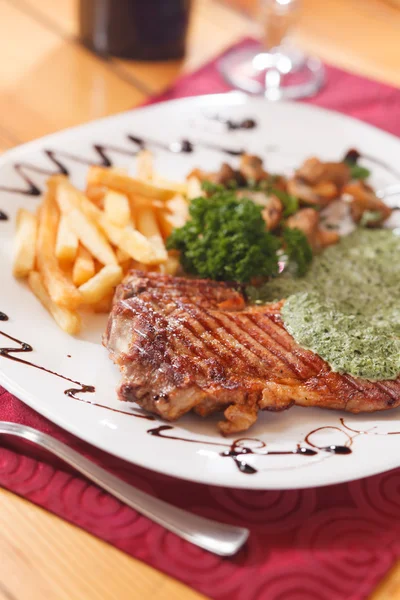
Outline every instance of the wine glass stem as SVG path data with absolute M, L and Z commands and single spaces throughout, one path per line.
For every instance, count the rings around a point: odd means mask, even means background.
M 266 51 L 278 48 L 283 44 L 289 32 L 297 20 L 298 16 L 299 0 L 259 0 L 259 19 L 262 29 L 261 43 Z

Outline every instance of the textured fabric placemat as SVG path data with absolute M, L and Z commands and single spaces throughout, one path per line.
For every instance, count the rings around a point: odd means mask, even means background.
M 30 425 L 53 435 L 134 485 L 177 505 L 202 515 L 223 521 L 247 526 L 252 532 L 245 548 L 234 559 L 219 558 L 188 544 L 96 488 L 61 464 L 31 447 L 16 445 L 0 449 L 0 485 L 26 498 L 90 532 L 133 556 L 182 581 L 213 599 L 222 600 L 359 600 L 367 598 L 400 553 L 400 469 L 351 483 L 321 488 L 289 491 L 246 491 L 220 488 L 185 482 L 148 471 L 107 455 L 60 429 L 0 388 L 0 419 Z M 400 136 L 400 90 L 327 66 L 327 85 L 318 95 L 306 102 L 333 109 L 363 120 Z M 156 101 L 228 90 L 213 61 L 196 72 L 181 79 Z M 255 42 L 244 40 L 241 46 Z
M 330 109 L 364 121 L 390 133 L 400 136 L 400 89 L 362 77 L 329 65 L 325 65 L 327 83 L 315 97 L 301 101 L 306 103 Z M 194 73 L 181 78 L 173 87 L 161 95 L 151 101 L 156 102 L 183 97 L 230 91 L 231 87 L 225 83 L 217 67 L 218 59 L 207 64 Z M 243 48 L 257 45 L 254 40 L 245 39 L 235 46 L 235 48 Z

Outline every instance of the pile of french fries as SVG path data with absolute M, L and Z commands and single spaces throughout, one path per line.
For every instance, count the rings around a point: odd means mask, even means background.
M 138 156 L 135 178 L 122 169 L 97 167 L 89 167 L 85 192 L 75 188 L 67 177 L 59 175 L 48 178 L 46 191 L 36 214 L 20 208 L 17 215 L 13 272 L 16 278 L 27 278 L 30 289 L 65 332 L 73 335 L 80 332 L 82 309 L 106 313 L 110 311 L 115 288 L 131 268 L 175 275 L 179 268 L 179 259 L 175 251 L 167 252 L 165 242 L 173 228 L 183 226 L 188 214 L 188 187 L 194 188 L 194 182 L 176 183 L 159 178 L 154 170 L 152 154 L 143 150 Z

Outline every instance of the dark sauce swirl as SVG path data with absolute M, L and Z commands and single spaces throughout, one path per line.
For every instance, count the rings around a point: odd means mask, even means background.
M 138 418 L 152 421 L 156 419 L 151 415 L 127 412 L 116 409 L 79 397 L 78 394 L 91 394 L 95 392 L 95 387 L 91 385 L 87 385 L 42 366 L 14 355 L 21 353 L 28 353 L 33 351 L 33 347 L 29 344 L 7 334 L 3 331 L 0 331 L 0 335 L 19 345 L 17 348 L 0 347 L 0 356 L 26 365 L 40 370 L 78 386 L 69 388 L 64 391 L 65 395 L 78 401 L 87 403 L 91 405 L 106 409 L 110 411 L 119 413 Z M 4 312 L 0 312 L 0 321 L 8 321 L 9 317 Z
M 252 475 L 258 472 L 256 468 L 245 461 L 243 457 L 250 455 L 261 457 L 288 455 L 300 455 L 306 457 L 316 456 L 319 450 L 306 447 L 302 445 L 297 445 L 295 449 L 269 451 L 265 442 L 261 440 L 253 438 L 240 438 L 235 440 L 231 443 L 204 441 L 192 438 L 183 437 L 172 435 L 164 435 L 169 431 L 173 431 L 174 427 L 170 425 L 162 425 L 147 431 L 147 434 L 165 439 L 220 447 L 226 448 L 219 453 L 221 457 L 231 458 L 239 471 L 245 474 Z
M 97 156 L 97 161 L 93 156 L 87 157 L 73 154 L 59 150 L 51 150 L 47 149 L 43 151 L 51 163 L 51 167 L 43 167 L 27 162 L 19 162 L 14 164 L 14 169 L 24 183 L 25 187 L 13 187 L 0 185 L 0 191 L 3 191 L 31 196 L 40 196 L 42 191 L 32 178 L 31 173 L 48 176 L 60 174 L 69 176 L 69 170 L 65 163 L 65 160 L 89 166 L 93 165 L 105 167 L 113 166 L 112 154 L 117 154 L 125 156 L 135 156 L 143 148 L 157 148 L 164 151 L 176 154 L 183 154 L 192 153 L 197 147 L 206 148 L 237 157 L 243 153 L 243 149 L 228 148 L 214 144 L 198 141 L 194 142 L 187 139 L 178 140 L 166 143 L 151 139 L 129 134 L 125 138 L 136 147 L 132 149 L 106 144 L 93 144 L 92 148 Z
M 220 115 L 213 116 L 207 116 L 207 118 L 218 122 L 225 126 L 228 131 L 244 130 L 248 130 L 256 128 L 258 124 L 255 119 L 251 118 L 247 118 L 243 119 L 235 120 L 231 118 L 226 118 Z
M 305 440 L 306 443 L 316 449 L 319 450 L 336 454 L 344 455 L 352 453 L 351 447 L 352 443 L 352 437 L 348 433 L 343 431 L 340 427 L 332 426 L 324 426 L 313 430 L 306 435 Z M 348 445 L 339 445 L 333 444 L 326 446 L 319 446 L 315 444 L 311 441 L 311 436 L 321 431 L 328 430 L 336 430 L 342 433 L 344 433 L 348 440 Z
M 16 343 L 19 347 L 0 347 L 0 356 L 19 363 L 24 364 L 33 368 L 43 371 L 80 387 L 77 389 L 73 388 L 65 390 L 64 394 L 75 398 L 75 394 L 79 392 L 82 393 L 94 393 L 95 389 L 94 386 L 87 385 L 58 373 L 45 367 L 21 358 L 15 354 L 25 353 L 29 353 L 33 351 L 33 347 L 29 344 L 18 339 L 0 330 L 0 335 L 11 341 Z M 8 316 L 1 312 L 0 320 L 4 321 L 8 320 Z

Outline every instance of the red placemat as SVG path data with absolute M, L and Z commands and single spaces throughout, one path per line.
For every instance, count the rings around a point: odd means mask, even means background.
M 393 134 L 400 136 L 400 89 L 371 80 L 334 67 L 329 65 L 325 65 L 327 83 L 317 95 L 302 102 L 334 110 L 369 123 Z M 151 102 L 155 102 L 190 96 L 230 91 L 231 87 L 225 83 L 217 68 L 217 60 L 206 65 L 194 73 L 182 78 L 169 90 Z M 258 45 L 253 39 L 245 39 L 234 47 L 239 48 Z
M 246 546 L 234 559 L 219 558 L 186 543 L 74 474 L 63 465 L 37 453 L 36 448 L 0 449 L 0 485 L 13 491 L 105 540 L 129 554 L 177 578 L 213 599 L 225 600 L 361 600 L 368 596 L 400 553 L 400 469 L 359 481 L 324 488 L 288 491 L 246 491 L 220 488 L 185 482 L 144 470 L 103 453 L 55 426 L 0 387 L 0 419 L 30 425 L 55 436 L 131 483 L 168 501 L 204 516 L 248 527 L 252 533 Z M 310 103 L 334 109 L 366 121 L 400 136 L 400 90 L 327 66 L 328 85 Z M 181 80 L 158 100 L 228 90 L 213 62 Z M 254 43 L 246 39 L 242 44 Z

